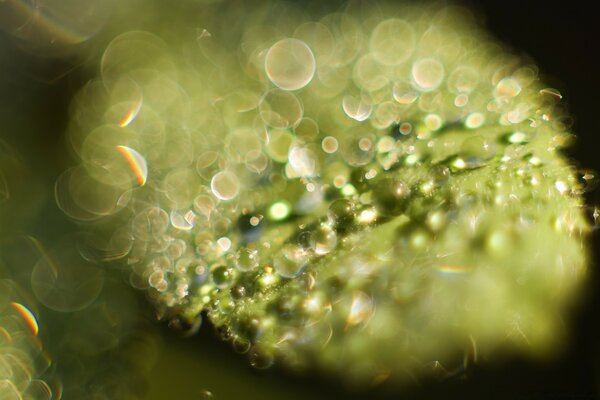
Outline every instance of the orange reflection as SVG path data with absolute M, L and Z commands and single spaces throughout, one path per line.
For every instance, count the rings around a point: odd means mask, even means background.
M 34 336 L 38 334 L 39 328 L 37 321 L 33 313 L 27 308 L 19 303 L 11 302 L 11 307 L 17 311 L 22 318 L 23 318 L 27 325 L 31 330 Z
M 123 145 L 117 145 L 116 148 L 126 160 L 135 175 L 139 185 L 144 186 L 147 180 L 147 164 L 145 159 L 135 150 Z

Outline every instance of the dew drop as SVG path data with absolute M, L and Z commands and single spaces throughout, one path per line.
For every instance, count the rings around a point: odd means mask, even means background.
M 196 217 L 195 213 L 193 211 L 189 211 L 183 214 L 173 209 L 170 213 L 170 220 L 173 227 L 177 229 L 186 231 L 191 230 L 194 226 L 195 221 Z
M 411 193 L 410 188 L 401 180 L 389 177 L 385 177 L 379 181 L 373 191 L 374 202 L 379 212 L 384 215 L 394 215 L 404 210 L 407 201 Z
M 336 152 L 338 149 L 338 142 L 336 138 L 332 136 L 327 136 L 322 140 L 321 145 L 321 147 L 324 152 L 328 154 L 332 154 Z
M 310 236 L 310 243 L 311 247 L 317 255 L 323 255 L 328 253 L 335 249 L 337 242 L 337 235 L 335 231 L 329 225 L 325 224 L 321 224 Z
M 350 95 L 345 95 L 342 101 L 342 106 L 344 111 L 347 116 L 357 121 L 361 122 L 366 120 L 371 114 L 372 110 L 372 106 L 361 99 Z
M 414 90 L 410 84 L 404 81 L 398 81 L 393 83 L 392 93 L 394 100 L 403 105 L 408 105 L 414 102 L 418 97 L 418 93 Z
M 512 144 L 524 144 L 528 142 L 528 135 L 523 132 L 517 131 L 510 134 L 507 138 L 508 142 Z
M 237 177 L 234 173 L 227 171 L 222 171 L 213 176 L 211 180 L 211 189 L 213 193 L 217 198 L 221 200 L 226 201 L 230 200 L 234 198 L 238 195 L 240 188 L 240 183 Z
M 234 270 L 223 265 L 216 267 L 212 269 L 211 274 L 212 281 L 217 288 L 222 289 L 226 288 L 232 285 L 235 275 Z
M 412 69 L 412 74 L 413 80 L 418 87 L 419 88 L 425 91 L 430 91 L 435 89 L 442 83 L 444 76 L 444 67 L 438 60 L 430 58 L 424 58 L 426 59 L 421 59 L 414 63 Z
M 484 124 L 485 120 L 485 116 L 481 113 L 477 112 L 475 112 L 468 115 L 465 120 L 465 126 L 470 129 L 475 129 L 480 127 Z
M 518 81 L 511 77 L 507 77 L 499 81 L 496 87 L 495 94 L 496 98 L 509 98 L 514 97 L 520 94 L 521 90 L 521 86 Z
M 316 63 L 315 58 L 310 48 L 304 42 L 297 39 L 287 38 L 279 41 L 272 46 L 268 51 L 265 60 L 265 70 L 269 79 L 277 86 L 281 89 L 291 91 L 300 89 L 308 85 L 314 75 L 316 67 Z
M 237 268 L 241 271 L 250 271 L 257 267 L 259 263 L 258 251 L 250 249 L 246 247 L 242 247 L 237 251 L 235 259 L 236 264 Z
M 273 258 L 273 266 L 276 272 L 281 276 L 285 278 L 293 278 L 299 274 L 308 261 L 308 257 L 305 250 L 297 244 L 289 243 L 284 245 L 278 254 Z
M 329 210 L 329 217 L 333 222 L 335 227 L 338 232 L 347 230 L 351 226 L 354 221 L 355 215 L 355 207 L 353 202 L 347 199 L 338 199 L 331 203 Z

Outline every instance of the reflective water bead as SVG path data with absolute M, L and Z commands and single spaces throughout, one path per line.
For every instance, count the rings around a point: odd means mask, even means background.
M 293 278 L 299 274 L 308 261 L 308 256 L 303 248 L 293 243 L 289 243 L 284 245 L 278 254 L 276 254 L 273 260 L 273 266 L 276 272 L 281 276 L 285 278 Z
M 402 181 L 398 179 L 389 177 L 385 177 L 378 182 L 373 192 L 373 200 L 378 209 L 379 212 L 384 215 L 394 215 L 400 213 L 405 209 L 407 200 L 409 199 L 411 192 L 410 188 Z
M 494 93 L 496 97 L 501 98 L 509 98 L 514 97 L 520 94 L 521 90 L 521 86 L 518 81 L 510 77 L 506 77 L 499 81 L 496 87 L 495 93 Z
M 347 199 L 338 199 L 331 203 L 329 207 L 329 216 L 332 220 L 337 231 L 341 232 L 345 231 L 353 224 L 355 216 L 355 206 L 353 202 Z
M 257 267 L 259 263 L 258 251 L 250 249 L 246 247 L 242 247 L 237 251 L 235 260 L 237 268 L 241 271 L 250 271 Z
M 507 136 L 507 141 L 512 144 L 524 144 L 528 142 L 529 140 L 528 135 L 523 132 L 517 131 L 513 133 L 512 133 Z
M 444 76 L 444 68 L 441 62 L 435 59 L 429 58 L 421 59 L 414 63 L 412 69 L 412 74 L 413 80 L 418 87 L 419 88 L 425 91 L 430 91 L 435 89 L 442 83 Z
M 223 265 L 212 268 L 211 275 L 212 281 L 217 288 L 222 289 L 231 286 L 234 280 L 235 274 L 234 270 Z
M 342 101 L 342 107 L 345 114 L 349 117 L 357 121 L 361 122 L 366 120 L 371 115 L 372 109 L 372 105 L 364 101 L 361 97 L 357 97 L 346 95 Z
M 229 171 L 222 171 L 213 176 L 211 183 L 211 189 L 213 193 L 218 199 L 226 201 L 234 198 L 238 195 L 240 188 L 240 183 L 236 175 Z
M 323 255 L 328 253 L 335 249 L 337 242 L 337 235 L 335 231 L 327 224 L 322 224 L 310 235 L 310 243 L 311 247 L 315 253 L 319 255 Z
M 328 154 L 332 154 L 336 152 L 338 148 L 338 142 L 336 138 L 332 136 L 327 136 L 322 140 L 321 145 L 321 147 L 324 152 Z
M 302 41 L 297 39 L 287 38 L 279 41 L 272 46 L 268 51 L 265 60 L 265 70 L 270 80 L 277 86 L 282 89 L 291 91 L 300 89 L 307 85 L 313 78 L 316 68 L 316 62 L 312 50 Z
M 484 124 L 485 120 L 485 116 L 483 114 L 478 112 L 475 112 L 468 115 L 465 120 L 465 127 L 469 128 L 470 129 L 475 129 L 480 127 Z

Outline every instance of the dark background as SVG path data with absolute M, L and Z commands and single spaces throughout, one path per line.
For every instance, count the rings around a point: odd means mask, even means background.
M 350 392 L 331 380 L 317 374 L 294 376 L 278 369 L 262 372 L 251 370 L 245 357 L 234 354 L 228 343 L 220 342 L 209 327 L 204 326 L 198 336 L 184 342 L 162 328 L 163 348 L 149 388 L 154 394 L 148 398 L 172 398 L 201 398 L 201 390 L 211 390 L 219 400 L 229 400 L 227 386 L 241 385 L 246 393 L 239 398 L 317 398 L 439 398 L 560 399 L 596 399 L 600 386 L 600 296 L 600 276 L 597 271 L 600 237 L 596 234 L 593 238 L 594 261 L 591 266 L 588 287 L 566 324 L 572 328 L 568 346 L 556 357 L 544 361 L 521 358 L 511 358 L 494 365 L 483 364 L 475 367 L 467 380 L 457 379 L 438 384 L 428 384 L 408 392 L 392 393 L 385 386 L 366 392 Z M 532 57 L 545 75 L 549 85 L 560 89 L 575 121 L 572 129 L 579 139 L 568 153 L 581 166 L 600 171 L 599 125 L 600 121 L 600 65 L 599 61 L 600 19 L 590 2 L 566 1 L 561 4 L 538 1 L 470 1 L 462 3 L 482 11 L 489 31 L 502 41 Z M 53 182 L 66 165 L 61 136 L 67 124 L 69 102 L 75 92 L 88 79 L 89 68 L 96 60 L 72 55 L 62 59 L 35 56 L 17 47 L 7 34 L 0 32 L 0 138 L 15 148 L 22 156 L 29 170 L 28 179 L 38 183 L 36 195 L 51 200 Z M 30 227 L 35 230 L 41 220 L 44 225 L 66 224 L 61 218 L 41 206 L 30 217 Z M 6 234 L 14 220 L 7 219 L 0 228 Z M 590 203 L 600 203 L 597 191 L 588 195 Z M 93 40 L 104 41 L 103 36 Z

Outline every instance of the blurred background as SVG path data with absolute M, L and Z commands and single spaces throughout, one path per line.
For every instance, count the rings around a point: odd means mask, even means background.
M 114 278 L 105 275 L 101 296 L 115 296 L 114 308 L 135 315 L 121 354 L 102 353 L 104 366 L 88 367 L 89 384 L 108 385 L 129 377 L 132 364 L 141 378 L 131 382 L 140 399 L 180 398 L 185 399 L 255 399 L 404 398 L 443 398 L 596 399 L 600 388 L 600 277 L 597 270 L 600 237 L 593 237 L 594 256 L 586 289 L 574 311 L 564 323 L 571 328 L 571 335 L 564 350 L 550 359 L 540 360 L 513 357 L 491 364 L 475 365 L 468 378 L 437 383 L 425 382 L 419 387 L 398 391 L 385 385 L 359 392 L 351 391 L 341 386 L 334 378 L 313 373 L 296 376 L 280 368 L 259 371 L 251 368 L 246 358 L 232 351 L 229 344 L 219 340 L 207 322 L 195 337 L 183 339 L 165 327 L 154 323 L 152 311 L 145 305 L 143 294 L 133 292 Z M 35 2 L 0 1 L 0 200 L 0 235 L 3 251 L 0 258 L 12 275 L 26 275 L 28 259 L 34 257 L 29 236 L 45 241 L 60 233 L 76 231 L 78 227 L 64 217 L 54 203 L 54 182 L 72 161 L 63 137 L 69 117 L 69 103 L 78 89 L 94 75 L 102 50 L 119 31 L 114 27 L 129 30 L 149 25 L 166 14 L 143 13 L 159 1 L 133 2 L 125 7 L 117 3 L 64 1 L 44 28 L 53 31 L 53 36 L 27 24 L 27 14 L 35 11 Z M 599 23 L 591 5 L 579 0 L 560 4 L 538 1 L 504 1 L 490 2 L 462 1 L 464 5 L 479 12 L 490 32 L 503 42 L 533 58 L 542 71 L 549 86 L 560 89 L 574 119 L 573 131 L 579 139 L 567 153 L 580 166 L 600 171 L 600 159 L 597 135 L 600 101 Z M 187 12 L 203 4 L 169 2 L 169 13 Z M 87 314 L 74 328 L 88 334 L 97 318 Z M 152 338 L 144 341 L 143 352 L 131 344 L 142 331 Z M 72 323 L 50 313 L 48 318 L 56 324 Z M 600 203 L 598 191 L 588 194 L 590 204 Z M 72 15 L 78 15 L 77 23 L 66 25 L 59 22 L 73 20 Z M 80 375 L 84 369 L 65 363 Z M 25 4 L 22 10 L 9 6 L 17 3 Z M 142 14 L 129 22 L 132 12 Z M 14 261 L 14 254 L 19 254 L 23 257 Z M 123 322 L 128 315 L 119 316 Z

